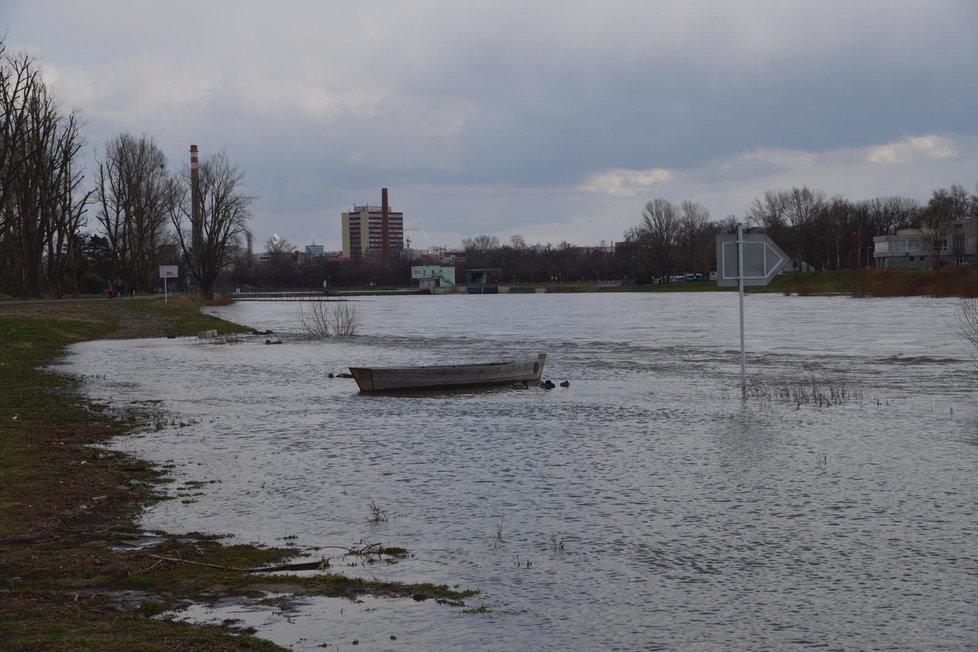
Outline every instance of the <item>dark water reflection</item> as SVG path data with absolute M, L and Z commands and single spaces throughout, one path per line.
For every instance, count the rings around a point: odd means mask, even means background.
M 978 411 L 974 364 L 953 327 L 956 303 L 947 300 L 748 297 L 748 371 L 773 383 L 814 375 L 828 384 L 847 383 L 859 396 L 839 405 L 821 408 L 763 399 L 740 401 L 736 297 L 730 295 L 620 295 L 370 298 L 358 301 L 363 323 L 360 336 L 313 342 L 286 337 L 283 346 L 263 346 L 263 339 L 223 347 L 191 339 L 93 343 L 76 346 L 64 368 L 85 377 L 91 395 L 119 406 L 158 398 L 173 425 L 117 444 L 146 458 L 176 464 L 177 483 L 214 480 L 189 505 L 172 500 L 146 513 L 146 527 L 235 533 L 239 540 L 276 544 L 294 535 L 299 546 L 351 545 L 362 539 L 407 547 L 415 556 L 396 565 L 343 567 L 344 572 L 394 580 L 444 582 L 482 590 L 471 606 L 485 605 L 490 612 L 470 615 L 451 608 L 375 599 L 358 605 L 311 599 L 289 617 L 232 604 L 209 614 L 243 618 L 277 641 L 302 649 L 360 641 L 360 649 L 778 649 L 786 647 L 964 649 L 978 645 L 975 586 L 978 579 Z M 351 380 L 326 378 L 350 365 L 432 364 L 489 359 L 548 352 L 545 376 L 571 387 L 391 396 L 360 396 Z M 295 330 L 296 304 L 240 304 L 218 310 L 227 319 L 278 331 Z M 367 522 L 372 501 L 389 514 L 387 522 Z

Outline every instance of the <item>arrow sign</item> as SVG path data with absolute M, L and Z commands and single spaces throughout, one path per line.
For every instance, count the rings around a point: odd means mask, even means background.
M 736 234 L 728 234 L 718 235 L 716 239 L 718 286 L 739 286 L 741 369 L 742 398 L 747 399 L 744 294 L 744 286 L 763 286 L 768 284 L 772 278 L 782 270 L 789 260 L 786 254 L 771 240 L 764 233 L 743 234 L 743 224 L 738 224 Z
M 759 233 L 743 234 L 743 258 L 744 274 L 743 278 L 745 286 L 766 286 L 791 260 L 767 235 Z M 717 266 L 717 287 L 739 286 L 737 234 L 723 234 L 716 237 Z

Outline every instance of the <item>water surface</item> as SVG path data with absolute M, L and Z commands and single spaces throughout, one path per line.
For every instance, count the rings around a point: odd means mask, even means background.
M 206 482 L 199 496 L 155 505 L 144 516 L 144 527 L 234 534 L 239 541 L 281 545 L 286 539 L 306 548 L 352 545 L 362 540 L 406 547 L 413 557 L 394 565 L 339 565 L 344 572 L 383 579 L 445 583 L 482 591 L 468 606 L 486 608 L 484 614 L 402 600 L 305 600 L 292 615 L 232 604 L 209 615 L 241 618 L 275 641 L 300 649 L 361 644 L 357 649 L 748 649 L 821 648 L 966 649 L 978 646 L 978 512 L 978 408 L 974 361 L 954 327 L 956 300 L 747 296 L 748 372 L 771 388 L 813 378 L 824 387 L 848 387 L 849 399 L 831 408 L 740 396 L 737 299 L 730 293 L 394 297 L 357 299 L 362 323 L 357 337 L 312 341 L 295 338 L 298 303 L 241 303 L 214 311 L 227 319 L 283 334 L 283 345 L 264 346 L 264 337 L 226 346 L 189 338 L 79 344 L 62 368 L 82 376 L 92 397 L 120 407 L 151 400 L 167 416 L 161 430 L 118 440 L 117 447 L 160 463 L 174 463 L 177 483 Z M 547 352 L 546 379 L 570 381 L 570 388 L 476 391 L 399 396 L 360 396 L 352 380 L 326 377 L 354 365 L 445 364 L 496 359 Z M 387 521 L 369 522 L 371 503 L 386 512 Z

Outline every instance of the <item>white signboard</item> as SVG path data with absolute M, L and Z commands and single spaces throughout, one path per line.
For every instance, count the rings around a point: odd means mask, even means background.
M 743 278 L 745 286 L 766 286 L 791 260 L 767 235 L 758 233 L 742 234 L 743 242 Z M 717 285 L 721 287 L 728 286 L 739 286 L 739 272 L 737 234 L 723 234 L 716 237 L 717 265 Z
M 164 281 L 164 287 L 165 303 L 168 303 L 168 298 L 167 279 L 172 278 L 178 278 L 178 266 L 174 265 L 159 266 L 160 279 L 161 277 Z

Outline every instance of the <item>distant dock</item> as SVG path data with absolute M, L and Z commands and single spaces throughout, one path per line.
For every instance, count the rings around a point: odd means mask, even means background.
M 229 295 L 233 301 L 319 301 L 360 296 L 382 296 L 430 294 L 429 290 L 422 290 L 413 288 L 405 289 L 389 289 L 385 290 L 377 289 L 330 291 L 326 294 L 322 291 L 285 291 L 263 292 L 236 292 Z

